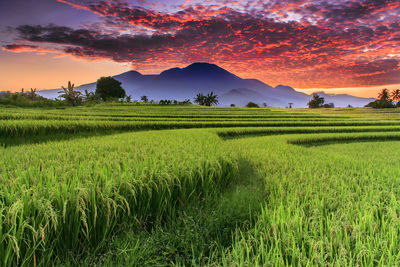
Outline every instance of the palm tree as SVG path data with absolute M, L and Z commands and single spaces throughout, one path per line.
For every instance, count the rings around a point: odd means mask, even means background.
M 198 93 L 194 99 L 194 102 L 200 105 L 205 105 L 205 103 L 206 97 L 201 93 L 199 93 L 199 95 Z
M 289 109 L 291 109 L 293 104 L 294 103 L 288 103 L 289 105 Z
M 218 96 L 213 93 L 215 92 L 212 92 L 208 94 L 207 95 L 205 98 L 205 103 L 203 103 L 207 106 L 211 106 L 215 104 L 216 106 L 219 103 L 218 98 Z
M 380 101 L 389 102 L 390 98 L 389 96 L 389 92 L 388 89 L 382 89 L 378 96 L 378 98 Z
M 148 101 L 148 97 L 144 95 L 145 96 L 141 96 L 141 100 L 145 103 L 149 102 Z
M 66 88 L 62 86 L 63 91 L 57 92 L 61 94 L 60 97 L 65 99 L 65 101 L 74 106 L 79 105 L 82 101 L 82 99 L 81 92 L 77 91 L 74 90 L 74 84 L 71 84 L 70 80 L 68 83 L 68 87 Z
M 394 100 L 396 102 L 400 102 L 400 89 L 398 89 L 394 90 L 391 94 L 392 100 Z
M 36 88 L 34 89 L 31 88 L 29 92 L 26 94 L 28 94 L 28 98 L 31 100 L 35 100 L 36 96 L 37 97 L 36 93 L 37 89 Z

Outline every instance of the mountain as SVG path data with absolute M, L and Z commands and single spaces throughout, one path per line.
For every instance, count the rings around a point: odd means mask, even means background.
M 368 103 L 377 100 L 373 98 L 370 98 L 362 98 L 353 96 L 346 94 L 328 94 L 324 92 L 316 92 L 319 96 L 324 97 L 325 103 L 334 103 L 336 107 L 346 107 L 350 105 L 354 107 L 361 107 L 366 105 L 365 102 L 366 99 L 368 100 Z
M 114 76 L 113 77 L 121 82 L 128 95 L 132 95 L 132 99 L 140 99 L 140 96 L 145 95 L 150 99 L 158 100 L 165 99 L 174 99 L 178 100 L 193 99 L 197 93 L 208 93 L 212 91 L 219 96 L 219 101 L 221 106 L 228 106 L 232 104 L 239 106 L 243 106 L 250 101 L 254 102 L 260 105 L 266 102 L 269 107 L 283 107 L 288 106 L 288 103 L 293 103 L 293 107 L 298 108 L 304 108 L 312 96 L 297 91 L 290 86 L 280 85 L 272 87 L 256 79 L 243 79 L 214 64 L 204 63 L 195 63 L 183 68 L 173 68 L 162 72 L 158 75 L 143 75 L 136 71 L 130 71 Z M 344 107 L 350 105 L 356 107 L 365 105 L 375 99 L 354 97 L 349 95 L 331 95 L 324 93 L 318 93 L 324 97 L 326 103 L 333 103 L 338 107 Z M 45 97 L 52 98 L 57 98 L 59 89 L 39 91 L 39 94 Z M 79 86 L 75 89 L 84 92 L 85 90 L 94 91 L 96 87 L 96 83 L 90 83 Z

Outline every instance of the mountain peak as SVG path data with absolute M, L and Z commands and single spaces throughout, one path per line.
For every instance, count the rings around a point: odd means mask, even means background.
M 202 70 L 206 69 L 213 70 L 220 70 L 227 71 L 215 64 L 203 62 L 195 62 L 184 68 L 182 69 L 189 70 Z
M 279 85 L 275 87 L 275 89 L 282 90 L 291 91 L 295 91 L 292 87 L 283 85 Z
M 128 71 L 118 75 L 113 76 L 114 78 L 119 79 L 130 79 L 142 77 L 143 75 L 139 72 L 132 70 L 130 71 Z
M 183 68 L 173 68 L 165 71 L 160 74 L 160 77 L 165 78 L 180 77 L 184 77 L 188 79 L 192 79 L 195 78 L 203 80 L 206 79 L 240 79 L 240 78 L 224 69 L 215 64 L 208 63 L 202 62 L 197 62 Z

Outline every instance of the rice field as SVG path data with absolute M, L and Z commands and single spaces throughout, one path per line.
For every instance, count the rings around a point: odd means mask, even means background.
M 286 110 L 117 104 L 59 109 L 0 107 L 0 266 L 225 266 L 348 266 L 395 266 L 400 264 L 400 110 L 394 108 L 387 112 L 363 108 L 357 109 Z

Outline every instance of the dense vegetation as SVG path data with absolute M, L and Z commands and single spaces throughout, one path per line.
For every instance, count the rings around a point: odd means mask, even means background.
M 120 99 L 125 97 L 126 96 L 126 92 L 125 91 L 121 86 L 122 83 L 111 77 L 102 77 L 97 80 L 96 86 L 96 90 L 95 94 L 99 96 L 103 101 L 106 101 L 110 99 Z
M 399 218 L 400 170 L 396 167 L 400 162 L 400 114 L 399 110 L 339 109 L 298 110 L 282 110 L 166 105 L 145 105 L 103 103 L 91 107 L 37 108 L 19 108 L 0 105 L 0 183 L 0 265 L 9 266 L 87 265 L 130 266 L 210 265 L 216 266 L 317 265 L 397 265 L 400 259 Z
M 379 108 L 391 108 L 400 107 L 400 89 L 393 90 L 392 92 L 386 89 L 382 89 L 379 94 L 377 99 L 374 101 L 366 105 L 366 107 Z
M 334 108 L 334 103 L 330 103 L 326 104 L 325 101 L 324 97 L 319 96 L 317 93 L 313 93 L 315 94 L 312 94 L 312 98 L 308 103 L 309 108 Z M 288 104 L 291 106 L 291 103 Z

